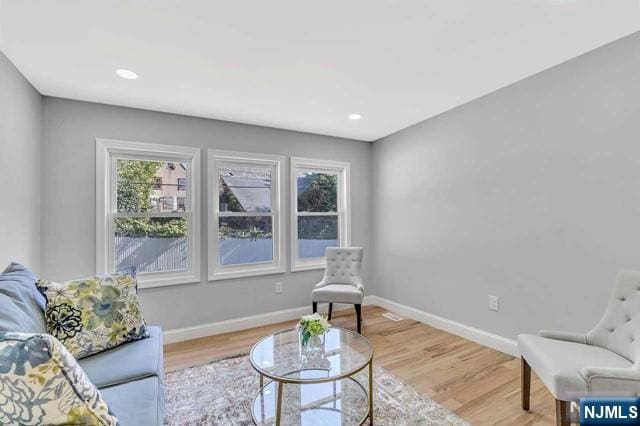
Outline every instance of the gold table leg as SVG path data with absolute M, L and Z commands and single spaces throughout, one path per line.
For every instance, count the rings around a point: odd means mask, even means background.
M 374 422 L 373 417 L 373 397 L 374 399 L 373 390 L 373 358 L 372 358 L 369 364 L 369 414 L 370 426 L 373 426 Z
M 264 378 L 262 374 L 259 373 L 259 388 L 262 389 L 263 385 Z
M 282 400 L 283 389 L 284 383 L 279 381 L 277 385 L 278 389 L 277 399 L 276 412 L 275 425 L 280 426 L 281 422 Z

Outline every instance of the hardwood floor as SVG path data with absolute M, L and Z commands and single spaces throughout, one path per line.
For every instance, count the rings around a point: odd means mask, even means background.
M 532 373 L 531 408 L 527 413 L 520 408 L 520 360 L 418 322 L 411 320 L 393 321 L 381 316 L 387 311 L 376 306 L 364 306 L 363 311 L 363 333 L 374 347 L 374 362 L 386 369 L 422 393 L 474 424 L 527 425 L 555 424 L 555 401 L 536 376 Z M 257 328 L 171 344 L 164 349 L 166 371 L 203 363 L 223 357 L 247 352 L 258 339 L 273 331 L 293 327 L 296 321 L 290 321 Z M 335 311 L 331 324 L 355 330 L 355 314 L 353 310 Z

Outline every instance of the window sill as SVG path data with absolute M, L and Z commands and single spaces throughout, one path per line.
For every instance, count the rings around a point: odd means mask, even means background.
M 318 262 L 302 263 L 297 265 L 292 265 L 291 267 L 291 271 L 293 272 L 297 272 L 313 270 L 324 269 L 326 268 L 326 263 L 324 260 L 320 262 Z
M 247 270 L 218 271 L 210 273 L 208 277 L 210 281 L 219 281 L 228 279 L 259 276 L 264 275 L 282 274 L 286 272 L 286 269 L 283 267 L 269 267 L 271 268 L 266 268 Z
M 138 289 L 145 289 L 162 287 L 186 284 L 200 283 L 201 281 L 199 276 L 188 274 L 183 275 L 173 275 L 164 277 L 160 276 L 150 276 L 146 277 L 143 275 L 138 276 Z

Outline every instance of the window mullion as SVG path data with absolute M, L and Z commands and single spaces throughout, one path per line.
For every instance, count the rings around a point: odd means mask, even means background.
M 296 212 L 297 217 L 298 216 L 337 216 L 343 213 L 338 211 L 339 212 Z
M 220 217 L 268 217 L 270 216 L 272 217 L 276 214 L 273 212 L 217 212 L 216 215 Z
M 177 218 L 182 217 L 186 217 L 186 215 L 193 213 L 189 211 L 183 212 L 118 212 L 112 213 L 114 217 L 125 218 L 159 218 L 166 217 L 170 218 L 175 217 Z

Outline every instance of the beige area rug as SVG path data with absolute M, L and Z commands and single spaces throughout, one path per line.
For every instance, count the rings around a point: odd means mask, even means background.
M 187 368 L 167 373 L 165 378 L 166 398 L 166 425 L 252 425 L 251 407 L 259 386 L 258 374 L 251 367 L 247 354 L 215 361 L 208 364 Z M 468 425 L 466 422 L 432 400 L 422 395 L 382 368 L 374 365 L 374 421 L 376 425 L 400 426 L 407 425 Z M 318 425 L 329 424 L 314 417 L 306 416 L 302 424 Z M 356 377 L 360 382 L 367 385 L 366 373 L 359 373 Z M 299 417 L 295 423 L 300 423 Z

